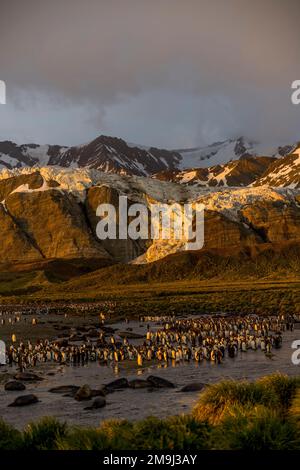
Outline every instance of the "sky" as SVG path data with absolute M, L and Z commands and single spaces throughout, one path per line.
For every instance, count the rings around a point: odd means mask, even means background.
M 50 0 L 0 0 L 0 80 L 5 80 L 7 91 L 7 105 L 0 105 L 0 140 L 12 140 L 18 143 L 30 142 L 69 145 L 78 145 L 89 141 L 101 134 L 117 136 L 130 142 L 168 148 L 193 147 L 243 135 L 258 142 L 282 144 L 300 140 L 300 107 L 291 103 L 291 83 L 300 78 L 300 29 L 298 25 L 300 14 L 300 0 Z

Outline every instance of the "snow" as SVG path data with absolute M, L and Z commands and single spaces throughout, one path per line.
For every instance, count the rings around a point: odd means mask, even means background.
M 180 163 L 180 169 L 184 170 L 188 168 L 207 167 L 213 166 L 225 163 L 239 158 L 235 151 L 235 147 L 239 140 L 240 139 L 230 139 L 225 141 L 216 143 L 205 147 L 201 147 L 190 149 L 186 149 L 176 150 L 182 155 L 182 160 Z M 269 156 L 280 157 L 278 150 L 279 146 L 261 143 L 251 142 L 243 138 L 242 142 L 245 147 L 248 154 L 255 156 Z
M 190 171 L 183 174 L 183 177 L 180 178 L 180 182 L 183 183 L 187 183 L 191 181 L 192 180 L 197 177 L 197 171 L 193 171 L 195 170 L 191 171 Z
M 43 184 L 40 188 L 32 189 L 29 188 L 29 184 L 24 184 L 19 186 L 14 190 L 9 194 L 11 194 L 21 192 L 38 192 L 45 191 L 51 189 L 57 189 L 49 187 L 45 179 L 43 180 Z
M 20 164 L 20 162 L 16 159 L 6 154 L 0 153 L 0 165 L 1 165 L 1 161 L 11 166 L 12 167 L 16 166 L 16 165 Z M 6 166 L 3 165 L 1 166 L 7 168 L 6 167 Z M 23 164 L 21 163 L 23 165 L 25 164 Z
M 239 220 L 238 211 L 247 204 L 252 204 L 259 200 L 276 201 L 285 201 L 294 200 L 294 193 L 282 188 L 254 187 L 248 187 L 244 188 L 231 188 L 221 189 L 217 191 L 211 192 L 207 195 L 201 196 L 196 201 L 204 204 L 207 210 L 216 211 L 222 213 L 232 220 Z M 300 191 L 296 191 L 297 195 Z
M 25 153 L 23 150 L 23 155 L 25 155 L 33 158 L 37 160 L 37 165 L 43 166 L 48 164 L 49 160 L 48 149 L 49 151 L 49 145 L 39 145 L 39 146 L 35 148 L 27 147 Z

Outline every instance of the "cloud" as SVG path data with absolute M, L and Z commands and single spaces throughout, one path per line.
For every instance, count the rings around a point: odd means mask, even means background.
M 31 137 L 39 141 L 48 137 L 47 142 L 77 143 L 101 132 L 118 135 L 132 141 L 171 147 L 190 146 L 241 133 L 253 138 L 282 141 L 299 138 L 300 107 L 292 106 L 290 100 L 290 83 L 300 78 L 298 45 L 300 38 L 298 23 L 300 5 L 297 0 L 254 0 L 250 2 L 243 0 L 156 0 L 149 2 L 138 0 L 53 0 L 47 3 L 36 0 L 1 0 L 0 31 L 1 79 L 6 81 L 12 122 L 9 134 L 19 140 L 23 122 Z M 1 108 L 1 135 L 3 139 L 5 114 Z M 46 133 L 47 118 L 41 119 L 42 111 L 51 122 Z

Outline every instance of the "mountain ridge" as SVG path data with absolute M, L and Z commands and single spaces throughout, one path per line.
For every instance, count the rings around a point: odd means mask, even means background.
M 148 147 L 129 143 L 122 139 L 115 137 L 100 135 L 92 141 L 82 145 L 68 147 L 59 145 L 41 145 L 32 143 L 19 145 L 10 141 L 0 142 L 0 169 L 8 169 L 38 166 L 57 166 L 69 168 L 92 168 L 112 173 L 142 176 L 151 176 L 163 171 L 182 170 L 193 168 L 205 168 L 227 163 L 234 160 L 259 156 L 267 156 L 277 158 L 287 155 L 295 148 L 295 144 L 284 146 L 266 146 L 251 141 L 243 137 L 235 139 L 229 139 L 211 144 L 205 147 L 197 147 L 190 149 L 169 150 L 153 147 Z

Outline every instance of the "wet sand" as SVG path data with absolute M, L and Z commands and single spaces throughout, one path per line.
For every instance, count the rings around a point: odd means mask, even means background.
M 285 332 L 283 336 L 283 344 L 281 349 L 273 351 L 273 358 L 266 357 L 263 352 L 250 350 L 245 353 L 239 353 L 237 357 L 233 359 L 226 357 L 223 363 L 219 365 L 205 361 L 199 364 L 194 362 L 178 364 L 174 367 L 164 367 L 159 364 L 154 364 L 137 369 L 135 363 L 121 363 L 117 368 L 112 366 L 104 366 L 94 363 L 83 366 L 61 366 L 57 364 L 42 364 L 32 370 L 45 378 L 42 382 L 26 385 L 26 392 L 6 392 L 0 385 L 0 415 L 3 419 L 19 428 L 23 428 L 29 422 L 45 416 L 54 416 L 63 421 L 82 426 L 97 426 L 103 419 L 120 418 L 132 420 L 144 418 L 151 415 L 161 417 L 189 412 L 197 400 L 199 392 L 180 392 L 181 387 L 192 382 L 214 383 L 224 378 L 243 379 L 254 379 L 278 371 L 291 375 L 300 375 L 300 366 L 292 365 L 291 356 L 293 351 L 291 347 L 292 341 L 300 338 L 300 329 L 292 332 Z M 126 389 L 108 394 L 106 407 L 96 410 L 84 410 L 91 402 L 78 402 L 73 398 L 51 393 L 47 390 L 53 387 L 70 384 L 79 386 L 87 383 L 93 388 L 99 388 L 104 384 L 121 377 L 132 379 L 137 377 L 146 379 L 149 374 L 157 375 L 172 381 L 177 387 L 173 389 L 158 389 L 150 392 L 146 389 Z M 28 393 L 35 393 L 41 402 L 36 404 L 20 408 L 7 407 L 16 397 Z M 136 332 L 140 333 L 145 332 L 146 324 L 141 328 L 138 322 L 130 322 L 130 327 Z M 129 326 L 123 322 L 111 325 L 123 331 Z M 7 367 L 0 368 L 0 376 L 6 371 L 11 374 L 15 371 Z M 50 372 L 55 375 L 46 375 Z

